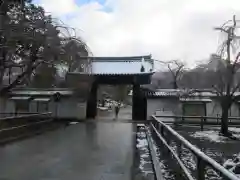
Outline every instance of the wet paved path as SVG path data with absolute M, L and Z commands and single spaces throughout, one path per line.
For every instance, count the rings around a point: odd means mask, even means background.
M 109 123 L 81 123 L 69 126 L 65 129 L 61 129 L 28 139 L 17 142 L 1 147 L 0 148 L 0 180 L 131 180 L 131 169 L 133 158 L 133 146 L 132 135 L 133 133 L 132 124 L 128 123 L 115 122 Z

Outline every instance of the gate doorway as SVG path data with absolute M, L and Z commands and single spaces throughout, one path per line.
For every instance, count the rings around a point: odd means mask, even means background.
M 132 97 L 131 95 L 132 103 L 132 115 L 131 119 L 136 120 L 145 120 L 147 115 L 146 116 L 147 106 L 147 101 L 145 95 L 141 89 L 141 85 L 147 84 L 151 84 L 151 77 L 153 73 L 153 59 L 151 59 L 151 55 L 147 56 L 143 56 L 123 57 L 80 57 L 87 61 L 91 62 L 91 73 L 86 74 L 93 80 L 89 91 L 87 103 L 87 119 L 93 119 L 97 116 L 98 106 L 98 90 L 100 86 L 105 85 L 111 85 L 113 86 L 122 85 L 126 86 L 127 85 L 132 87 Z M 79 73 L 79 74 L 75 72 L 71 74 L 73 74 L 81 76 L 84 73 Z
M 99 85 L 99 87 L 97 93 L 97 116 L 96 114 L 97 119 L 103 119 L 112 120 L 116 118 L 115 115 L 115 107 L 119 105 L 119 110 L 118 119 L 121 120 L 128 120 L 132 119 L 132 100 L 130 95 L 129 94 L 132 89 L 132 87 L 127 85 L 120 86 L 116 85 L 117 86 L 109 85 Z

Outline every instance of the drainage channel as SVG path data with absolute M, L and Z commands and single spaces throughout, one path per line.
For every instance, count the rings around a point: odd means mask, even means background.
M 146 128 L 144 124 L 137 124 L 136 133 L 136 142 L 134 162 L 134 175 L 133 180 L 156 180 L 153 166 L 153 163 L 150 150 L 147 138 L 146 129 L 144 128 Z
M 171 164 L 172 164 L 176 163 L 170 159 L 169 158 L 166 154 L 164 150 L 159 145 L 148 126 L 149 125 L 141 124 L 137 124 L 136 137 L 136 145 L 134 167 L 135 165 L 135 175 L 133 179 L 134 180 L 161 180 L 165 179 L 168 180 L 172 180 L 176 179 Z

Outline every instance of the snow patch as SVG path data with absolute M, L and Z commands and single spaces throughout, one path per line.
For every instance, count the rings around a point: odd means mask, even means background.
M 229 127 L 228 130 L 233 133 L 240 133 L 240 127 Z M 220 130 L 222 128 L 218 127 L 213 127 L 211 128 Z
M 108 110 L 108 107 L 99 107 L 97 108 L 103 111 L 104 111 Z
M 201 138 L 206 139 L 213 142 L 226 142 L 224 141 L 228 139 L 229 138 L 219 135 L 219 132 L 217 131 L 207 130 L 209 131 L 198 131 L 192 134 L 189 135 L 195 138 Z
M 80 122 L 71 122 L 68 124 L 73 125 L 78 124 Z
M 229 159 L 224 162 L 223 166 L 231 172 L 235 174 L 240 178 L 240 152 L 239 154 L 235 154 L 233 157 L 233 159 Z
M 143 154 L 141 154 L 140 157 L 143 158 L 148 158 L 149 156 L 149 154 L 147 153 Z
M 152 163 L 150 159 L 150 154 L 148 148 L 148 143 L 146 137 L 146 133 L 142 131 L 141 130 L 143 130 L 142 127 L 140 127 L 140 132 L 137 132 L 137 141 L 136 146 L 140 154 L 140 161 L 139 168 L 144 175 L 145 176 L 147 177 L 149 174 L 153 174 L 152 165 L 151 165 Z
M 233 132 L 234 133 L 240 133 L 240 128 L 234 127 L 229 127 L 229 131 Z
M 232 169 L 236 166 L 236 162 L 235 164 L 232 159 L 229 159 L 225 162 L 224 162 L 223 166 L 231 171 L 234 170 Z
M 146 148 L 148 144 L 147 140 L 145 139 L 137 139 L 138 144 L 137 142 L 137 148 Z

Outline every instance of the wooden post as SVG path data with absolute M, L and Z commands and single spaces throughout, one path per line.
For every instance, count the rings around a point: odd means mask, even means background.
M 161 125 L 160 128 L 160 133 L 162 136 L 163 138 L 164 136 L 164 126 Z
M 135 120 L 140 120 L 139 117 L 139 99 L 140 91 L 139 93 L 140 89 L 140 85 L 138 84 L 133 84 L 133 88 L 132 101 L 132 119 Z
M 55 102 L 55 118 L 59 117 L 58 116 L 58 102 Z
M 95 83 L 93 83 L 91 89 L 87 104 L 87 118 L 90 119 L 94 119 L 96 117 L 97 113 L 97 93 L 98 85 L 95 81 Z
M 204 121 L 203 117 L 201 115 L 201 131 L 203 131 L 203 127 Z
M 9 69 L 9 75 L 8 73 L 9 79 L 9 86 L 11 83 L 11 75 L 12 71 L 11 73 L 12 68 L 10 66 Z
M 204 180 L 205 178 L 205 166 L 203 160 L 199 157 L 197 157 L 197 180 Z
M 159 123 L 157 123 L 157 126 L 156 126 L 158 130 L 159 133 L 161 130 L 161 124 Z
M 37 100 L 36 104 L 37 102 L 37 114 L 39 111 L 39 102 Z
M 179 142 L 177 144 L 177 153 L 179 158 L 181 159 L 182 149 L 182 144 L 183 143 Z

